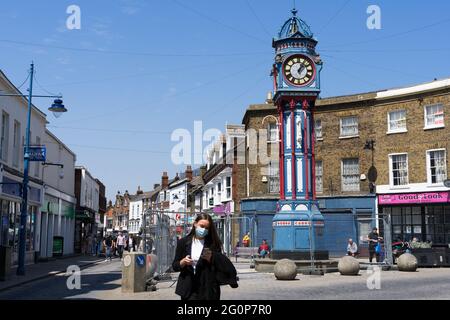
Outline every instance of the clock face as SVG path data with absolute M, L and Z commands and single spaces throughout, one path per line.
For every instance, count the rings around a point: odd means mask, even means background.
M 305 86 L 313 80 L 315 76 L 315 68 L 314 64 L 310 59 L 305 56 L 300 55 L 296 55 L 288 58 L 285 62 L 283 67 L 283 71 L 286 79 L 290 84 L 297 86 Z

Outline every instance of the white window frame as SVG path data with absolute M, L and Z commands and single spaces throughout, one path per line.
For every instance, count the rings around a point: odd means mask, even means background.
M 359 192 L 361 188 L 360 177 L 360 173 L 361 169 L 360 164 L 360 159 L 358 158 L 347 158 L 341 160 L 341 188 L 342 192 Z M 345 189 L 344 186 L 344 161 L 347 160 L 356 160 L 354 159 L 358 160 L 358 188 L 354 187 L 354 189 Z
M 220 201 L 222 198 L 222 182 L 220 181 L 218 182 L 217 183 L 217 195 Z
M 358 116 L 347 116 L 349 117 L 344 117 L 340 118 L 340 139 L 345 139 L 359 137 L 359 120 Z M 356 120 L 356 124 L 357 130 L 356 134 L 346 135 L 343 134 L 343 122 L 345 119 L 349 119 L 351 118 L 355 118 Z
M 316 141 L 323 141 L 323 131 L 322 120 L 320 119 L 316 119 L 314 122 L 315 137 Z M 317 129 L 319 128 L 317 125 L 318 122 L 320 122 L 320 126 L 320 130 Z M 320 136 L 319 136 L 316 134 L 320 131 Z
M 16 168 L 19 168 L 20 164 L 20 158 L 21 140 L 22 136 L 21 135 L 21 124 L 18 120 L 14 120 L 13 131 L 13 153 L 12 166 Z
M 440 148 L 442 149 L 435 149 L 427 150 L 426 153 L 426 158 L 427 178 L 427 184 L 431 186 L 442 185 L 444 180 L 446 180 L 448 176 L 447 169 L 447 160 L 446 149 Z M 443 181 L 434 183 L 432 182 L 431 167 L 431 162 L 430 153 L 433 152 L 441 152 L 439 151 L 444 151 L 445 175 Z
M 231 199 L 232 197 L 232 177 L 230 176 L 226 176 L 225 179 L 225 195 L 227 200 Z M 229 177 L 230 184 L 228 187 L 227 183 Z
M 440 128 L 444 128 L 445 126 L 445 114 L 444 105 L 441 103 L 436 103 L 438 104 L 433 104 L 424 106 L 424 130 L 435 129 Z M 442 109 L 443 124 L 441 124 L 435 125 L 437 124 L 432 125 L 428 125 L 427 116 L 427 108 L 436 107 L 441 105 Z
M 408 153 L 394 153 L 388 155 L 389 159 L 389 184 L 391 189 L 408 189 L 409 187 L 409 158 Z M 393 166 L 393 156 L 399 156 L 402 155 L 406 155 L 406 164 L 407 180 L 407 184 L 403 185 L 396 186 L 394 185 Z
M 387 115 L 387 119 L 388 129 L 387 134 L 406 133 L 407 131 L 407 113 L 406 109 L 398 109 L 400 110 L 389 111 Z M 399 112 L 404 112 L 405 116 L 404 120 L 405 122 L 405 128 L 397 129 L 392 129 L 391 126 L 391 114 L 393 113 L 397 113 Z
M 268 179 L 268 193 L 271 194 L 278 194 L 280 191 L 280 181 L 279 176 L 280 178 L 279 171 L 279 163 L 275 161 L 274 162 L 270 161 L 267 167 Z M 276 188 L 276 185 L 278 181 L 278 188 Z M 275 187 L 274 189 L 271 188 Z
M 322 194 L 323 192 L 323 160 L 316 160 L 315 165 L 316 165 L 315 170 L 315 183 L 316 193 L 318 193 Z M 318 170 L 317 171 L 318 165 L 317 167 L 318 163 L 322 164 L 321 165 L 321 173 L 320 178 L 321 176 L 321 188 L 318 188 L 318 184 L 317 182 L 318 174 L 317 176 Z
M 279 133 L 278 124 L 276 123 L 271 123 L 269 122 L 267 126 L 267 143 L 278 143 L 279 141 Z M 273 126 L 276 128 L 272 128 L 271 130 L 271 126 Z M 274 137 L 271 135 L 274 134 Z M 275 139 L 270 139 L 273 138 Z
M 8 158 L 9 140 L 9 131 L 10 117 L 8 113 L 4 111 L 2 111 L 2 119 L 0 137 L 0 159 L 5 162 L 7 162 Z M 5 119 L 5 124 L 3 120 L 3 119 Z

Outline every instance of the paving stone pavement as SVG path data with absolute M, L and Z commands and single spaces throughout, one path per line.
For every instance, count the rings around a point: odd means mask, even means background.
M 298 274 L 295 281 L 282 281 L 276 280 L 273 274 L 259 273 L 249 267 L 249 263 L 241 262 L 236 264 L 239 278 L 239 288 L 235 289 L 225 285 L 221 289 L 221 299 L 242 301 L 249 300 L 269 301 L 274 300 L 336 300 L 343 299 L 347 300 L 424 299 L 443 299 L 450 300 L 450 269 L 421 269 L 417 272 L 412 273 L 395 271 L 382 271 L 379 275 L 381 290 L 370 290 L 367 285 L 367 280 L 377 280 L 376 276 L 362 269 L 359 276 L 342 276 L 338 273 L 329 273 L 322 276 L 314 276 Z M 110 262 L 101 262 L 81 270 L 81 290 L 69 290 L 66 285 L 67 277 L 62 274 L 19 286 L 13 289 L 0 292 L 0 300 L 21 299 L 52 299 L 129 300 L 177 300 L 181 299 L 175 294 L 175 285 L 173 281 L 161 282 L 157 284 L 157 291 L 151 291 L 139 293 L 121 293 L 121 261 L 117 259 Z M 173 279 L 177 280 L 178 274 L 172 274 Z M 369 281 L 373 286 L 377 281 Z

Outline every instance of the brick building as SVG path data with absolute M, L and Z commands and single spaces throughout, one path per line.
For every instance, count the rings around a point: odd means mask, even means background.
M 128 231 L 129 210 L 130 200 L 130 195 L 127 189 L 123 195 L 118 191 L 114 205 L 113 210 L 113 231 Z
M 327 222 L 325 231 L 331 255 L 344 254 L 347 237 L 358 239 L 358 243 L 363 249 L 367 244 L 365 239 L 371 227 L 378 224 L 377 217 L 381 214 L 391 213 L 393 238 L 410 239 L 415 236 L 421 240 L 448 244 L 450 240 L 450 220 L 449 189 L 443 183 L 447 178 L 448 166 L 447 153 L 450 135 L 446 114 L 449 104 L 450 79 L 403 88 L 317 100 L 315 115 L 316 190 L 320 208 Z M 271 222 L 279 195 L 275 190 L 278 163 L 272 169 L 272 163 L 258 161 L 254 163 L 252 147 L 267 144 L 271 161 L 275 162 L 278 157 L 274 144 L 263 140 L 276 135 L 277 111 L 268 99 L 267 104 L 253 105 L 246 110 L 243 121 L 247 131 L 254 129 L 258 130 L 257 143 L 251 142 L 251 133 L 247 132 L 246 155 L 246 171 L 238 183 L 246 185 L 246 193 L 242 196 L 241 209 L 245 215 L 257 215 L 257 242 L 266 237 L 271 242 Z M 268 134 L 260 134 L 265 128 Z
M 245 126 L 246 133 L 245 152 L 245 162 L 243 173 L 237 183 L 240 187 L 238 188 L 241 201 L 240 207 L 242 214 L 246 219 L 240 230 L 240 240 L 245 233 L 250 232 L 252 241 L 258 243 L 265 239 L 272 243 L 272 220 L 277 208 L 277 203 L 280 197 L 279 176 L 279 140 L 277 110 L 269 96 L 265 104 L 251 105 L 246 111 L 242 122 Z

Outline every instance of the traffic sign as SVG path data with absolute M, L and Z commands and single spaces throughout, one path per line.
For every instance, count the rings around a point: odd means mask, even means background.
M 137 255 L 136 258 L 136 262 L 137 266 L 142 267 L 145 265 L 145 257 L 142 255 Z
M 444 186 L 448 188 L 450 188 L 450 180 L 445 180 L 444 182 Z

